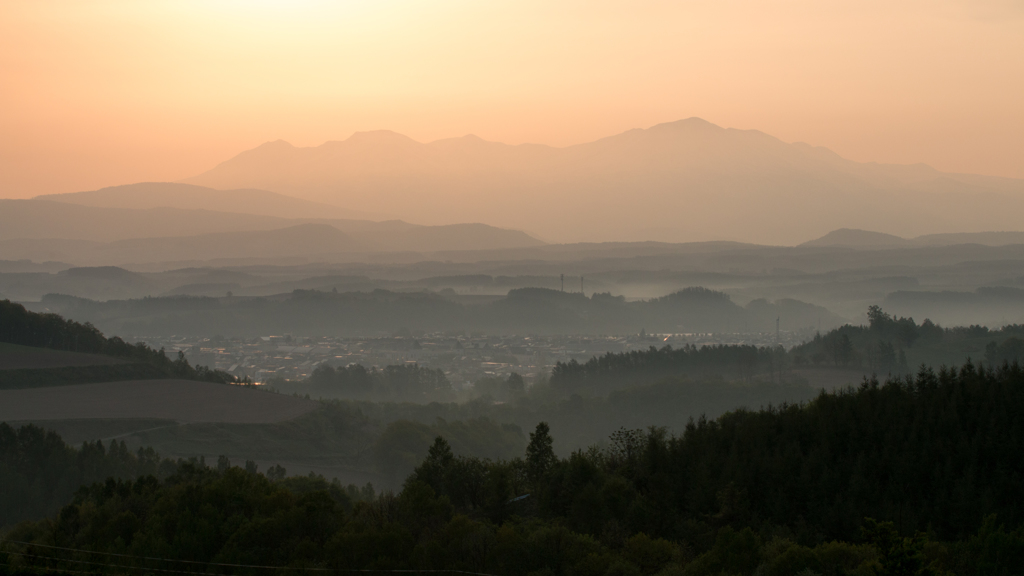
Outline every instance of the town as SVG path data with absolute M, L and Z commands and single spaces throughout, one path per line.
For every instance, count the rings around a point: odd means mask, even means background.
M 183 351 L 190 364 L 206 366 L 227 372 L 242 379 L 247 378 L 259 385 L 276 380 L 294 381 L 306 379 L 318 365 L 326 364 L 336 367 L 359 363 L 367 368 L 409 363 L 442 370 L 456 390 L 472 388 L 474 382 L 486 377 L 505 377 L 514 372 L 520 374 L 528 384 L 548 375 L 556 363 L 574 360 L 582 362 L 599 355 L 668 346 L 674 347 L 728 344 L 791 347 L 814 336 L 804 330 L 773 333 L 736 333 L 638 334 L 622 336 L 578 336 L 496 335 L 453 333 L 408 333 L 376 338 L 310 337 L 286 334 L 247 339 L 216 336 L 204 338 L 188 337 L 138 338 L 157 350 L 163 348 L 169 357 Z

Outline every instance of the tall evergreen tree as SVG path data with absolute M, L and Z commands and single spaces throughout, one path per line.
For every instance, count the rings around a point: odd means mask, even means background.
M 527 475 L 531 485 L 537 486 L 557 460 L 553 450 L 553 441 L 550 434 L 550 426 L 545 422 L 538 423 L 534 432 L 530 434 L 530 440 L 526 453 L 526 461 Z

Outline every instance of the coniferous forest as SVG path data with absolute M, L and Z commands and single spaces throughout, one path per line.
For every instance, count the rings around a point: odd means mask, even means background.
M 628 2 L 261 0 L 0 0 L 0 576 L 1024 576 L 1024 51 L 1024 0 Z
M 0 569 L 6 574 L 200 572 L 218 574 L 302 571 L 457 571 L 496 575 L 941 574 L 1017 574 L 1024 563 L 1024 504 L 1019 496 L 1024 471 L 1024 371 L 1017 361 L 1017 327 L 950 329 L 889 316 L 876 307 L 869 310 L 870 326 L 840 328 L 792 350 L 738 346 L 654 348 L 556 365 L 544 393 L 571 406 L 601 399 L 628 411 L 630 396 L 664 388 L 692 390 L 693 400 L 752 381 L 748 395 L 773 384 L 799 358 L 831 351 L 831 361 L 866 362 L 879 341 L 902 368 L 852 387 L 824 392 L 805 402 L 734 409 L 715 418 L 699 417 L 677 430 L 658 427 L 619 429 L 603 442 L 558 456 L 558 438 L 546 421 L 535 425 L 524 452 L 515 456 L 522 429 L 483 418 L 427 426 L 397 419 L 373 443 L 381 465 L 395 473 L 414 468 L 397 491 L 341 484 L 313 473 L 290 477 L 280 464 L 261 471 L 255 463 L 161 458 L 151 447 L 130 451 L 123 442 L 86 442 L 72 449 L 57 434 L 33 425 L 0 425 L 0 524 L 8 526 L 0 548 Z M 183 377 L 217 376 L 148 348 L 105 337 L 92 327 L 7 305 L 1 311 L 19 330 L 4 332 L 4 340 L 62 350 L 104 353 Z M 318 369 L 307 383 L 315 390 L 340 390 L 349 397 L 380 400 L 444 394 L 450 388 L 443 372 L 409 365 L 370 370 L 354 366 Z M 986 343 L 983 361 L 952 368 L 905 370 L 906 349 L 947 350 Z M 526 397 L 521 377 L 486 382 L 507 396 L 525 419 L 541 397 Z M 425 458 L 411 464 L 407 437 L 436 434 Z M 402 409 L 400 405 L 332 401 L 325 404 L 346 412 Z M 685 381 L 687 377 L 722 373 L 731 366 L 733 380 Z M 490 447 L 474 446 L 474 455 L 457 452 L 486 439 Z
M 456 455 L 442 436 L 398 492 L 346 489 L 314 476 L 285 479 L 279 472 L 181 462 L 168 474 L 139 466 L 140 478 L 97 482 L 76 492 L 73 502 L 48 519 L 20 524 L 5 536 L 3 566 L 9 574 L 76 571 L 115 573 L 178 571 L 249 573 L 267 565 L 300 570 L 456 570 L 501 575 L 556 574 L 1017 574 L 1024 565 L 1024 506 L 1019 496 L 1024 470 L 1024 371 L 1016 364 L 993 369 L 968 364 L 819 395 L 808 403 L 730 412 L 715 420 L 699 419 L 674 436 L 661 429 L 619 430 L 606 445 L 558 458 L 547 423 L 538 424 L 522 457 L 495 461 Z

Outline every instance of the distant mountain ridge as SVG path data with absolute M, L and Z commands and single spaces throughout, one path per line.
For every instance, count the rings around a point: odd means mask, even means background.
M 833 231 L 819 238 L 800 244 L 801 247 L 819 247 L 878 248 L 905 248 L 939 246 L 952 246 L 962 244 L 978 244 L 988 246 L 1006 246 L 1016 244 L 1024 244 L 1024 232 L 988 232 L 966 233 L 946 233 L 925 235 L 909 239 L 894 235 L 856 229 L 845 228 Z
M 943 173 L 924 165 L 887 165 L 849 161 L 826 149 L 800 143 L 790 144 L 756 130 L 725 129 L 695 117 L 562 148 L 531 144 L 514 146 L 491 142 L 472 136 L 421 143 L 390 131 L 362 132 L 312 148 L 299 148 L 282 141 L 270 142 L 242 153 L 185 182 L 217 188 L 257 188 L 371 212 L 390 212 L 405 220 L 427 224 L 471 221 L 532 231 L 554 242 L 653 240 L 671 242 L 722 240 L 788 245 L 840 228 L 872 228 L 891 234 L 919 236 L 952 230 L 978 231 L 1022 228 L 1016 215 L 1024 209 L 1024 180 Z
M 0 200 L 0 260 L 62 261 L 80 265 L 112 265 L 185 260 L 199 262 L 216 259 L 301 257 L 306 260 L 332 254 L 395 252 L 417 253 L 442 251 L 515 249 L 542 246 L 543 242 L 517 230 L 509 230 L 473 223 L 442 226 L 422 226 L 394 220 L 380 222 L 321 218 L 291 218 L 165 207 L 141 209 L 98 207 L 44 200 Z

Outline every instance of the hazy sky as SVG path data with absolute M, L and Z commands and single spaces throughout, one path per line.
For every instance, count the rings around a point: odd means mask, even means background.
M 387 128 L 423 141 L 474 133 L 488 140 L 566 145 L 695 115 L 727 127 L 759 129 L 786 140 L 824 145 L 853 160 L 904 163 L 925 162 L 943 170 L 1024 177 L 1024 0 L 695 1 L 507 0 L 261 0 L 146 0 L 98 1 L 2 0 L 0 8 L 0 197 L 22 197 L 148 180 L 176 180 L 197 174 L 242 150 L 276 138 L 307 146 L 345 138 L 355 131 Z

